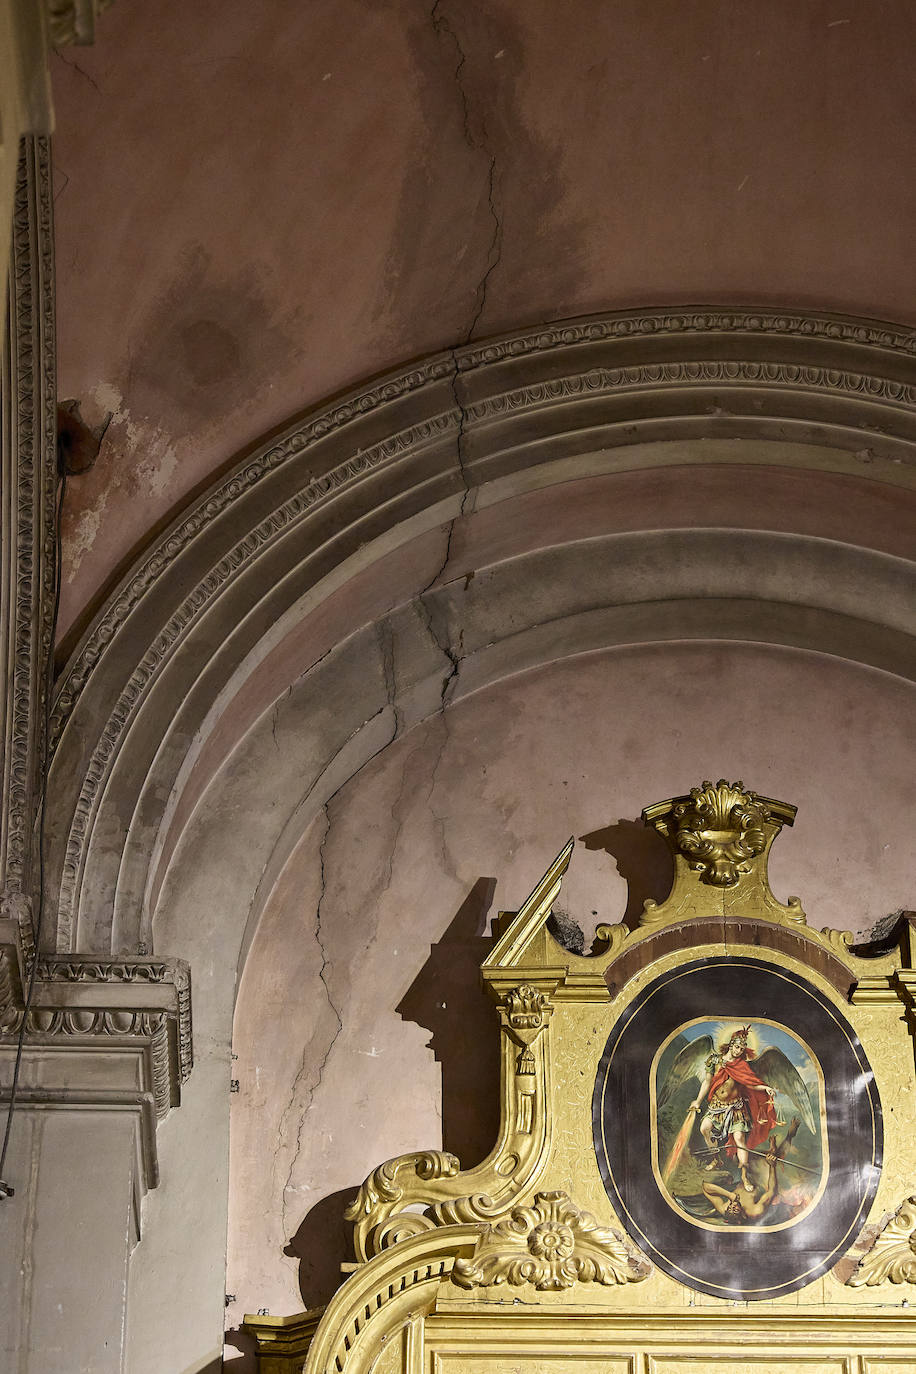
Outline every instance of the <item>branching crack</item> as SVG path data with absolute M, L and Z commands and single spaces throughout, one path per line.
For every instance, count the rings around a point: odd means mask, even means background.
M 323 936 L 323 906 L 327 891 L 326 850 L 331 830 L 331 807 L 342 788 L 352 781 L 352 776 L 340 784 L 324 803 L 325 831 L 318 848 L 320 884 L 316 913 L 315 938 L 321 957 L 318 975 L 324 987 L 327 1002 L 336 1022 L 336 1028 L 317 1067 L 317 1074 L 308 1091 L 308 1097 L 299 1115 L 295 1147 L 291 1156 L 286 1182 L 282 1192 L 281 1206 L 284 1234 L 288 1234 L 287 1229 L 288 1196 L 292 1189 L 293 1173 L 301 1151 L 305 1122 L 323 1081 L 324 1074 L 335 1045 L 343 1030 L 343 1023 L 340 1011 L 333 999 L 328 978 L 329 957 Z M 299 1087 L 306 1075 L 314 1072 L 314 1066 L 309 1057 L 310 1043 L 304 1046 L 300 1063 L 292 1087 L 288 1104 L 284 1111 L 274 1158 L 280 1151 L 285 1121 L 294 1110 Z M 398 718 L 393 699 L 370 719 L 375 719 L 390 707 L 394 717 L 392 733 L 362 764 L 363 769 L 393 742 L 398 732 Z M 348 735 L 343 747 L 369 722 L 365 722 Z
M 320 872 L 320 891 L 316 911 L 315 937 L 321 956 L 321 963 L 318 975 L 324 986 L 329 1007 L 337 1021 L 337 1030 L 319 1066 L 315 1091 L 320 1086 L 325 1068 L 334 1045 L 343 1027 L 341 1015 L 332 997 L 327 975 L 329 961 L 327 951 L 322 936 L 322 907 L 326 893 L 327 878 L 326 873 L 325 850 L 330 835 L 331 823 L 329 808 L 330 802 L 326 802 L 324 808 L 326 828 L 318 849 Z
M 480 118 L 474 119 L 465 78 L 467 55 L 452 22 L 443 9 L 443 0 L 435 0 L 429 15 L 437 37 L 451 45 L 455 55 L 454 78 L 461 102 L 464 139 L 471 150 L 485 154 L 487 161 L 487 206 L 492 225 L 485 268 L 477 287 L 471 319 L 462 341 L 465 345 L 471 341 L 485 310 L 490 279 L 501 259 L 502 245 L 502 223 L 497 202 L 497 159 L 490 146 L 485 122 Z M 462 636 L 455 648 L 445 625 L 442 633 L 437 629 L 428 594 L 444 575 L 451 559 L 453 539 L 459 523 L 467 513 L 472 491 L 468 470 L 466 448 L 468 413 L 462 396 L 458 350 L 452 349 L 451 387 L 458 420 L 456 442 L 457 467 L 463 490 L 458 511 L 448 525 L 444 553 L 441 564 L 418 595 L 418 605 L 430 638 L 447 661 L 440 692 L 440 709 L 444 709 L 454 691 L 463 655 Z
M 294 685 L 291 682 L 281 697 L 276 700 L 271 712 L 271 733 L 274 746 L 279 754 L 280 748 L 277 735 L 277 729 L 280 713 L 283 706 L 290 699 Z

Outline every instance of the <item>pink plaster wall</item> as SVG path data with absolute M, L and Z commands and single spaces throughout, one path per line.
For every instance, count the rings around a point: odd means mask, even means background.
M 228 1291 L 236 1295 L 227 1324 L 262 1306 L 279 1315 L 328 1298 L 343 1254 L 340 1215 L 348 1194 L 378 1162 L 400 1152 L 444 1144 L 470 1165 L 490 1147 L 495 1129 L 495 1019 L 476 982 L 486 922 L 500 907 L 516 908 L 571 833 L 579 840 L 559 903 L 589 929 L 667 891 L 668 862 L 658 837 L 634 824 L 643 806 L 722 775 L 799 806 L 797 822 L 774 846 L 770 877 L 778 897 L 800 894 L 811 923 L 857 929 L 913 901 L 912 814 L 916 798 L 915 688 L 889 676 L 820 655 L 741 644 L 668 644 L 590 654 L 502 682 L 465 700 L 400 739 L 347 783 L 304 834 L 267 904 L 241 982 L 232 1041 L 240 1093 L 232 1098 Z M 229 1368 L 247 1368 L 236 1345 L 230 1343 Z
M 242 0 L 122 0 L 100 19 L 96 46 L 53 58 L 60 393 L 81 400 L 88 419 L 114 415 L 95 469 L 69 487 L 61 632 L 83 619 L 115 572 L 192 490 L 268 430 L 340 388 L 429 350 L 534 321 L 608 308 L 679 302 L 774 302 L 916 321 L 916 257 L 910 249 L 916 213 L 916 116 L 912 72 L 916 11 L 909 0 L 810 1 L 602 0 L 416 4 L 405 0 L 345 0 L 322 6 Z
M 609 474 L 555 484 L 495 501 L 460 518 L 447 540 L 448 562 L 442 567 L 443 529 L 427 532 L 370 563 L 300 618 L 277 644 L 240 676 L 236 692 L 221 703 L 221 711 L 198 741 L 171 814 L 149 894 L 154 909 L 162 878 L 187 821 L 222 765 L 256 720 L 325 654 L 361 627 L 378 619 L 432 585 L 453 581 L 534 550 L 623 531 L 651 529 L 722 528 L 792 532 L 870 548 L 902 558 L 912 553 L 916 526 L 916 494 L 876 482 L 843 475 L 731 464 L 726 467 L 684 466 Z

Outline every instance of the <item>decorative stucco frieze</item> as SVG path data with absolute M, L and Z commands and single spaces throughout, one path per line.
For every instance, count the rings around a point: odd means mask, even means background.
M 37 862 L 35 840 L 46 745 L 47 694 L 56 568 L 56 401 L 53 242 L 49 139 L 36 136 L 21 141 L 15 196 L 9 282 L 11 332 L 4 347 L 2 383 L 3 426 L 3 538 L 0 561 L 0 660 L 7 689 L 4 694 L 4 755 L 0 857 L 0 917 L 17 923 L 21 948 L 28 959 L 34 946 L 33 880 Z
M 10 946 L 0 956 L 0 1082 L 6 1085 L 17 1038 L 26 1019 L 24 1045 L 28 1069 L 17 1093 L 18 1110 L 119 1109 L 137 1113 L 146 1188 L 158 1182 L 156 1126 L 180 1100 L 181 1087 L 193 1067 L 189 966 L 178 960 L 121 959 L 108 961 L 74 956 L 64 959 L 38 958 L 31 1007 L 25 1013 L 22 980 Z M 0 1106 L 5 1102 L 5 1089 L 0 1089 Z

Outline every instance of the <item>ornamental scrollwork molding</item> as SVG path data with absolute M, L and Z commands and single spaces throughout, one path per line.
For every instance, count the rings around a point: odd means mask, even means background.
M 409 1237 L 444 1226 L 487 1222 L 506 1213 L 516 1199 L 533 1185 L 546 1159 L 550 1137 L 545 1107 L 547 1076 L 546 1030 L 554 1007 L 546 994 L 527 983 L 509 989 L 498 1005 L 502 1043 L 501 1097 L 502 1107 L 500 1133 L 491 1155 L 474 1169 L 463 1171 L 456 1156 L 440 1149 L 412 1152 L 386 1161 L 368 1176 L 343 1215 L 352 1225 L 355 1257 L 362 1263 Z
M 405 1208 L 420 1201 L 430 1185 L 439 1180 L 454 1178 L 460 1172 L 460 1163 L 454 1155 L 444 1151 L 429 1150 L 410 1153 L 390 1159 L 376 1168 L 362 1184 L 355 1199 L 344 1211 L 344 1218 L 353 1223 L 353 1242 L 357 1260 L 364 1261 L 406 1238 L 431 1228 L 435 1223 L 421 1212 L 406 1212 Z
M 535 1074 L 535 1060 L 531 1047 L 544 1028 L 552 1010 L 550 1001 L 546 994 L 530 985 L 522 985 L 508 993 L 500 1011 L 501 1021 L 512 1039 L 521 1050 L 516 1063 L 516 1075 L 528 1076 Z
M 750 871 L 748 861 L 764 851 L 767 837 L 765 828 L 772 818 L 766 805 L 755 793 L 745 790 L 742 782 L 729 784 L 721 778 L 715 785 L 707 781 L 691 790 L 688 798 L 674 806 L 675 844 L 704 883 L 720 887 L 736 886 L 741 875 Z
M 838 974 L 850 969 L 867 976 L 869 971 L 855 955 L 852 932 L 825 927 L 821 931 L 809 926 L 799 898 L 791 895 L 784 904 L 770 890 L 767 869 L 768 850 L 783 826 L 793 824 L 796 808 L 746 788 L 743 783 L 719 779 L 716 783 L 706 780 L 686 794 L 643 809 L 643 819 L 654 826 L 668 843 L 676 863 L 671 893 L 662 903 L 647 899 L 635 933 L 624 932 L 611 952 L 612 959 L 670 923 L 698 917 L 732 923 L 763 922 L 790 930 L 794 939 L 817 947 L 839 961 Z
M 600 1228 L 592 1214 L 580 1210 L 563 1191 L 537 1193 L 532 1206 L 515 1207 L 508 1217 L 486 1228 L 470 1258 L 457 1258 L 452 1271 L 452 1282 L 467 1289 L 507 1284 L 514 1287 L 529 1283 L 538 1291 L 564 1290 L 582 1282 L 615 1285 L 642 1281 L 653 1271 L 649 1261 L 633 1252 L 615 1232 Z
M 907 1199 L 879 1233 L 873 1245 L 862 1258 L 846 1282 L 849 1287 L 873 1287 L 884 1283 L 899 1284 L 916 1284 L 916 1195 Z

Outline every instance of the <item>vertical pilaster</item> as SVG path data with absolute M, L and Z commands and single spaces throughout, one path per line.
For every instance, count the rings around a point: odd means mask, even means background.
M 3 685 L 0 752 L 0 945 L 16 942 L 26 962 L 34 948 L 38 858 L 37 831 L 46 744 L 47 667 L 51 646 L 56 560 L 55 515 L 56 489 L 56 388 L 52 218 L 49 139 L 31 135 L 21 140 L 15 198 L 7 300 L 8 314 L 0 379 L 2 471 L 0 486 L 0 679 Z
M 21 1183 L 14 1197 L 3 1202 L 4 1261 L 0 1268 L 0 1297 L 4 1310 L 0 1365 L 11 1374 L 72 1374 L 79 1369 L 98 1374 L 122 1374 L 128 1261 L 135 1234 L 138 1156 L 136 1114 L 128 1110 L 40 1107 L 28 1104 L 17 1113 L 17 1126 L 8 1166 Z

